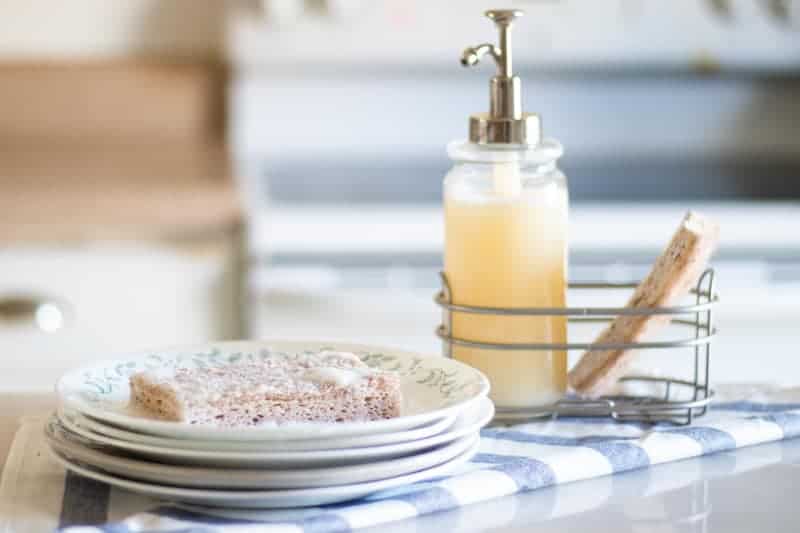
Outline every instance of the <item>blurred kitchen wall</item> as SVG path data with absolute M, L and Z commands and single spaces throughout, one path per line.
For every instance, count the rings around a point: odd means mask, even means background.
M 448 141 L 465 137 L 468 114 L 487 109 L 490 66 L 466 70 L 457 65 L 459 52 L 466 45 L 495 40 L 494 28 L 481 14 L 486 8 L 502 5 L 524 8 L 528 13 L 514 29 L 515 63 L 523 80 L 525 109 L 543 114 L 545 133 L 560 139 L 567 149 L 562 163 L 569 176 L 575 201 L 679 201 L 687 199 L 723 200 L 800 198 L 796 177 L 799 169 L 800 137 L 797 132 L 800 50 L 800 23 L 796 1 L 614 0 L 587 2 L 576 0 L 495 2 L 468 0 L 456 3 L 413 0 L 398 2 L 267 0 L 232 10 L 228 54 L 234 73 L 231 89 L 231 136 L 238 155 L 267 182 L 273 199 L 288 202 L 439 203 L 439 181 L 449 165 L 443 148 Z
M 486 109 L 490 65 L 465 71 L 457 63 L 462 47 L 495 38 L 492 25 L 480 15 L 487 8 L 511 5 L 528 11 L 515 33 L 517 65 L 525 84 L 525 108 L 543 114 L 545 131 L 567 145 L 562 165 L 568 174 L 575 203 L 571 225 L 571 271 L 574 278 L 620 281 L 641 276 L 686 207 L 698 208 L 723 222 L 725 241 L 717 266 L 725 286 L 722 322 L 728 379 L 797 375 L 787 340 L 794 342 L 800 279 L 798 92 L 799 43 L 796 1 L 716 0 L 520 0 L 515 2 L 406 0 L 135 0 L 55 2 L 10 0 L 0 4 L 0 226 L 0 349 L 12 354 L 0 368 L 0 389 L 36 385 L 48 390 L 59 371 L 89 359 L 138 348 L 237 335 L 236 273 L 240 266 L 240 197 L 230 178 L 238 178 L 257 220 L 250 251 L 261 308 L 253 335 L 267 337 L 315 336 L 401 345 L 436 354 L 438 311 L 432 303 L 443 245 L 439 207 L 441 181 L 448 167 L 445 143 L 465 136 L 468 114 Z M 748 356 L 767 350 L 785 354 L 783 373 Z M 227 110 L 218 103 L 219 87 L 227 87 Z M 216 126 L 215 116 L 224 116 L 227 132 Z
M 224 39 L 225 1 L 205 0 L 78 0 L 66 2 L 47 0 L 4 0 L 0 5 L 0 57 L 10 60 L 79 60 L 140 57 L 220 58 Z

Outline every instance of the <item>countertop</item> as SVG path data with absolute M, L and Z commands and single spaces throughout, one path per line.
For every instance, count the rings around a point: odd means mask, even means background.
M 575 204 L 570 207 L 570 252 L 601 251 L 616 253 L 661 251 L 665 241 L 674 231 L 687 209 L 696 210 L 714 219 L 723 228 L 721 253 L 779 251 L 796 253 L 800 246 L 800 202 L 746 201 L 748 202 L 624 203 Z M 441 206 L 341 205 L 288 205 L 274 204 L 253 213 L 250 246 L 255 254 L 291 254 L 360 253 L 381 254 L 424 253 L 441 254 L 444 244 L 444 220 Z
M 411 533 L 448 531 L 509 533 L 518 531 L 539 532 L 591 531 L 595 533 L 650 532 L 676 532 L 731 533 L 761 530 L 776 533 L 789 533 L 797 530 L 794 484 L 800 459 L 800 439 L 762 445 L 653 467 L 646 469 L 558 486 L 503 498 L 421 518 L 393 523 L 374 529 L 364 529 L 364 533 Z M 0 456 L 6 458 L 9 443 L 16 429 L 19 416 L 44 412 L 55 404 L 52 395 L 17 394 L 0 396 Z
M 317 338 L 335 341 L 352 341 L 401 347 L 431 354 L 441 353 L 441 344 L 433 332 L 441 320 L 441 311 L 432 300 L 438 287 L 443 243 L 443 218 L 440 206 L 287 206 L 276 203 L 258 213 L 250 226 L 252 294 L 257 296 L 251 315 L 251 333 L 257 338 Z M 800 364 L 795 354 L 800 277 L 800 203 L 796 202 L 752 202 L 679 204 L 577 204 L 571 209 L 570 274 L 573 281 L 628 281 L 642 277 L 673 232 L 685 210 L 690 207 L 717 220 L 722 226 L 722 246 L 714 261 L 721 303 L 714 311 L 720 334 L 714 347 L 713 378 L 714 383 L 760 382 L 791 386 L 800 385 Z M 687 364 L 681 352 L 651 354 L 644 363 L 665 372 L 682 376 Z M 570 294 L 570 301 L 577 305 L 604 305 L 617 296 L 583 291 Z M 766 359 L 752 357 L 753 353 L 765 354 Z

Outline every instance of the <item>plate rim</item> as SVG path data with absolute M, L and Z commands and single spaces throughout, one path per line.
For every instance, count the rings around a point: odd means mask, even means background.
M 454 468 L 465 464 L 475 456 L 478 451 L 481 440 L 477 439 L 473 446 L 451 460 L 431 468 L 405 475 L 372 482 L 310 489 L 244 490 L 191 489 L 141 482 L 110 474 L 73 462 L 48 447 L 48 451 L 53 460 L 66 469 L 88 478 L 143 495 L 180 502 L 195 502 L 204 501 L 206 506 L 215 507 L 262 509 L 311 507 L 349 501 L 364 497 L 376 492 L 422 481 L 448 473 Z M 283 501 L 290 498 L 310 500 L 316 498 L 315 503 L 288 504 Z M 235 500 L 252 502 L 256 505 L 249 506 L 236 506 Z M 272 504 L 264 504 L 270 500 L 278 500 Z M 335 496 L 348 491 L 347 495 Z M 207 504 L 213 500 L 217 505 Z
M 279 490 L 293 488 L 315 488 L 310 483 L 322 483 L 321 487 L 376 481 L 408 474 L 444 463 L 464 452 L 480 439 L 479 433 L 468 435 L 420 454 L 414 454 L 397 459 L 386 459 L 363 464 L 330 466 L 303 469 L 293 468 L 257 468 L 237 470 L 221 467 L 175 465 L 116 455 L 69 439 L 59 434 L 60 428 L 53 429 L 53 419 L 47 423 L 45 435 L 48 446 L 69 458 L 81 452 L 85 458 L 77 460 L 110 473 L 145 482 L 156 482 L 159 475 L 169 478 L 169 485 L 180 487 L 193 487 L 185 484 L 187 480 L 197 480 L 196 488 L 216 486 L 224 490 Z M 328 484 L 323 480 L 360 477 L 365 479 L 340 483 Z M 120 469 L 148 476 L 144 479 L 118 470 Z M 416 462 L 422 460 L 428 461 L 428 466 L 419 467 Z M 375 468 L 384 470 L 375 479 Z
M 428 421 L 436 420 L 461 411 L 490 392 L 489 380 L 482 372 L 462 362 L 442 356 L 433 356 L 385 346 L 344 342 L 308 340 L 259 339 L 255 340 L 239 340 L 180 345 L 149 350 L 139 350 L 127 356 L 101 360 L 71 370 L 63 374 L 56 383 L 56 393 L 60 403 L 90 416 L 128 428 L 135 428 L 147 433 L 178 438 L 201 438 L 205 440 L 299 440 L 316 439 L 320 436 L 354 436 L 396 431 L 417 427 Z M 455 404 L 432 411 L 380 420 L 338 424 L 297 423 L 287 426 L 261 426 L 231 429 L 189 425 L 166 421 L 140 418 L 94 407 L 75 393 L 65 392 L 66 382 L 81 374 L 96 368 L 146 358 L 148 352 L 204 351 L 216 347 L 227 347 L 252 344 L 265 348 L 295 345 L 328 346 L 345 351 L 389 352 L 402 357 L 420 357 L 429 360 L 439 359 L 475 374 L 480 388 L 473 396 Z M 287 432 L 298 436 L 286 436 Z
M 464 426 L 453 431 L 453 427 L 458 420 L 449 428 L 440 433 L 418 440 L 355 448 L 300 451 L 248 451 L 206 450 L 171 448 L 131 442 L 97 434 L 75 422 L 60 411 L 53 415 L 66 429 L 75 433 L 86 439 L 114 448 L 119 451 L 146 454 L 148 458 L 158 457 L 165 460 L 188 458 L 199 461 L 195 465 L 201 465 L 200 461 L 224 461 L 231 462 L 244 461 L 251 468 L 258 463 L 271 464 L 287 463 L 292 464 L 310 460 L 307 456 L 314 454 L 314 463 L 321 463 L 338 459 L 355 459 L 369 450 L 375 452 L 368 457 L 406 453 L 411 454 L 422 453 L 426 450 L 447 444 L 473 433 L 478 432 L 490 422 L 495 412 L 494 403 L 487 397 L 474 406 L 474 416 Z M 368 459 L 351 465 L 370 463 Z M 466 410 L 458 416 L 466 416 L 470 410 Z M 185 463 L 178 463 L 182 466 L 189 466 Z
M 145 434 L 114 426 L 110 426 L 112 430 L 125 432 L 139 437 L 160 439 L 191 443 L 196 442 L 203 442 L 212 446 L 224 445 L 229 446 L 254 445 L 261 443 L 267 446 L 274 446 L 279 443 L 281 449 L 276 451 L 303 451 L 338 450 L 363 447 L 368 447 L 402 443 L 431 437 L 448 430 L 454 423 L 460 412 L 421 426 L 402 431 L 359 436 L 339 437 L 330 437 L 322 440 L 319 445 L 308 439 L 302 440 L 293 439 L 261 441 L 256 440 L 239 442 L 229 441 L 216 441 L 181 439 L 165 436 Z M 374 444 L 366 444 L 362 446 L 348 444 L 344 445 L 335 443 L 343 441 L 347 442 L 367 440 L 377 441 L 390 438 L 389 442 Z M 78 416 L 88 420 L 90 424 L 109 427 L 106 422 L 93 419 L 85 414 L 74 411 Z M 287 450 L 286 443 L 293 443 L 302 447 L 292 450 Z M 194 447 L 198 450 L 208 450 L 210 447 Z M 323 444 L 331 441 L 335 442 L 333 446 Z M 99 434 L 108 435 L 102 431 L 94 431 Z M 138 439 L 127 441 L 141 443 Z M 397 436 L 398 440 L 390 437 Z M 121 441 L 127 439 L 120 437 Z

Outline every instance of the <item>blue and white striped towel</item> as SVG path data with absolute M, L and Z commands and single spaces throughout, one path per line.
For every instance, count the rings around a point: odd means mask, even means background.
M 712 411 L 691 427 L 650 426 L 636 423 L 610 423 L 606 420 L 566 418 L 483 430 L 479 455 L 452 476 L 385 491 L 355 502 L 294 511 L 214 511 L 164 504 L 67 473 L 46 458 L 41 433 L 41 420 L 25 424 L 16 439 L 4 472 L 0 495 L 4 503 L 1 519 L 15 525 L 14 531 L 39 531 L 56 528 L 69 532 L 188 531 L 299 531 L 332 532 L 347 531 L 457 508 L 523 491 L 636 469 L 656 464 L 800 436 L 800 390 L 757 387 L 728 389 Z

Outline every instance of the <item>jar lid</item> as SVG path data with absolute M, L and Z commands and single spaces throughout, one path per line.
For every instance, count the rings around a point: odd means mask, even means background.
M 502 143 L 504 144 L 476 143 L 471 140 L 460 140 L 452 142 L 447 146 L 447 151 L 450 158 L 456 161 L 480 163 L 507 163 L 516 162 L 522 165 L 544 165 L 553 163 L 563 155 L 563 147 L 556 139 L 544 138 L 538 145 Z

